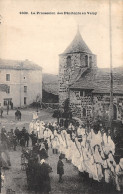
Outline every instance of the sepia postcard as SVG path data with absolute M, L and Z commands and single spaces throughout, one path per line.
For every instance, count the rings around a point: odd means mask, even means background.
M 123 0 L 11 0 L 0 0 L 0 193 L 5 194 L 40 194 L 83 194 L 114 194 L 123 192 Z

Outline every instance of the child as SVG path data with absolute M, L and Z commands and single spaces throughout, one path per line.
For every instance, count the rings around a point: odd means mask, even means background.
M 62 161 L 62 157 L 60 156 L 59 155 L 59 160 L 57 164 L 57 174 L 59 174 L 59 181 L 61 184 L 62 180 L 62 176 L 64 173 L 64 166 L 63 168 L 64 165 Z
M 119 164 L 120 165 L 116 165 L 116 170 L 115 168 L 116 174 L 116 188 L 117 190 L 122 192 L 123 190 L 123 158 L 121 158 Z

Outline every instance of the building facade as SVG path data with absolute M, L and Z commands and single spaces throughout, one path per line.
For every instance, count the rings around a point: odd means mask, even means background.
M 13 104 L 13 106 L 16 107 L 24 107 L 34 102 L 32 101 L 36 101 L 37 96 L 40 96 L 42 99 L 42 68 L 34 63 L 27 60 L 23 61 L 5 60 L 0 59 L 0 83 L 3 84 L 7 85 L 6 93 L 5 91 L 1 91 L 0 94 L 0 102 L 1 106 L 6 107 L 8 103 L 10 106 L 11 104 L 12 102 Z
M 67 98 L 68 98 L 70 102 L 70 106 L 74 116 L 78 117 L 84 121 L 91 121 L 94 117 L 107 115 L 107 117 L 109 116 L 110 94 L 110 69 L 106 68 L 98 68 L 97 65 L 96 55 L 92 53 L 92 52 L 88 47 L 82 38 L 79 29 L 76 35 L 72 42 L 63 53 L 59 55 L 59 103 L 62 105 Z M 113 68 L 113 103 L 114 109 L 113 114 L 114 120 L 123 120 L 123 67 Z

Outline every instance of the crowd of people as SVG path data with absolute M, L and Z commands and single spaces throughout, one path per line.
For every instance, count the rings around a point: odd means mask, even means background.
M 47 141 L 49 147 L 51 147 L 54 153 L 60 153 L 60 158 L 64 157 L 73 164 L 77 168 L 81 175 L 85 176 L 90 180 L 95 181 L 101 184 L 106 184 L 106 188 L 110 188 L 114 187 L 117 191 L 121 191 L 123 188 L 123 158 L 121 158 L 117 164 L 114 158 L 115 150 L 115 144 L 111 138 L 110 129 L 107 134 L 101 125 L 100 130 L 94 129 L 87 130 L 85 126 L 83 125 L 75 127 L 71 122 L 66 130 L 63 126 L 59 126 L 57 122 L 45 124 L 43 121 L 36 119 L 31 122 L 29 126 L 29 133 L 34 135 L 38 138 L 37 142 Z
M 26 160 L 26 170 L 28 189 L 33 190 L 37 192 L 49 193 L 51 189 L 50 180 L 49 174 L 52 172 L 52 168 L 46 161 L 48 157 L 48 151 L 50 147 L 53 154 L 59 154 L 59 160 L 57 164 L 57 173 L 59 176 L 59 182 L 62 183 L 62 176 L 64 173 L 64 165 L 62 161 L 63 157 L 67 161 L 72 163 L 78 170 L 79 174 L 84 177 L 89 181 L 96 184 L 105 185 L 107 190 L 113 188 L 121 193 L 123 190 L 123 157 L 117 163 L 114 158 L 115 150 L 115 144 L 112 139 L 110 133 L 110 129 L 107 134 L 101 125 L 100 130 L 91 129 L 87 129 L 84 125 L 74 126 L 71 122 L 68 127 L 61 126 L 56 122 L 47 124 L 37 118 L 30 122 L 28 131 L 24 126 L 21 131 L 17 128 L 13 131 L 7 133 L 4 126 L 1 131 L 1 139 L 3 148 L 1 148 L 2 167 L 9 169 L 11 165 L 8 151 L 7 147 L 11 148 L 15 151 L 18 143 L 22 148 L 22 155 Z M 29 146 L 29 141 L 31 138 L 31 146 Z

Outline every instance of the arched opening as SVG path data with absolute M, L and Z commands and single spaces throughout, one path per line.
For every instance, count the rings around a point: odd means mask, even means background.
M 80 60 L 81 66 L 84 66 L 83 61 L 84 63 L 84 60 L 83 55 L 80 55 Z
M 85 65 L 87 68 L 88 64 L 88 56 L 86 54 L 85 59 Z
M 114 104 L 113 107 L 113 120 L 117 120 L 117 108 Z
M 90 56 L 89 59 L 89 67 L 92 67 L 92 56 Z
M 67 67 L 70 67 L 71 65 L 71 56 L 68 56 L 67 59 Z
M 83 108 L 83 117 L 86 117 L 86 110 L 87 109 Z

